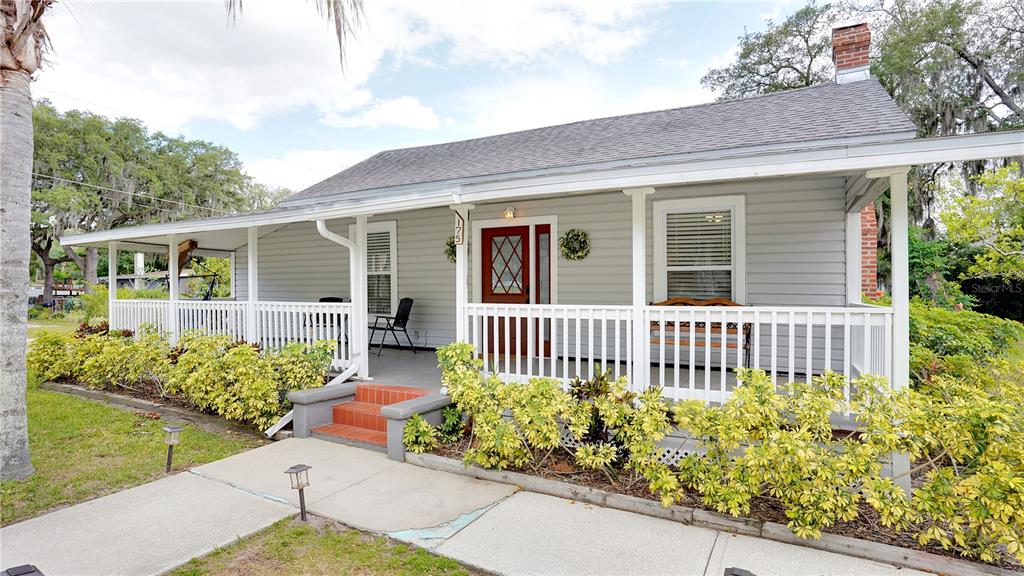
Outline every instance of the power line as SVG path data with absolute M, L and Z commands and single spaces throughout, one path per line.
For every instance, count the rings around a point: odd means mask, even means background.
M 33 172 L 32 175 L 36 177 L 44 178 L 92 188 L 131 196 L 136 196 L 174 204 L 181 206 L 214 212 L 226 215 L 232 214 L 231 212 L 224 210 L 192 204 L 176 200 L 161 198 L 139 192 L 129 192 L 112 188 L 91 184 L 65 178 Z

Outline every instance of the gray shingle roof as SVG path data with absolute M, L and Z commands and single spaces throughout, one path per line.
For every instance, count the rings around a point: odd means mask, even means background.
M 838 138 L 857 137 L 913 132 L 915 127 L 878 82 L 874 79 L 846 84 L 831 84 L 748 98 L 653 112 L 604 118 L 442 144 L 384 151 L 296 194 L 285 202 L 321 199 L 338 194 L 389 187 L 604 162 L 713 151 L 752 146 L 783 144 Z

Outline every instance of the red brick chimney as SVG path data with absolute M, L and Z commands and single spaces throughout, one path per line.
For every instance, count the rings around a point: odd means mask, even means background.
M 832 34 L 833 59 L 836 69 L 836 81 L 841 84 L 869 78 L 868 69 L 871 35 L 867 23 L 860 23 L 851 25 L 834 28 Z
M 874 298 L 878 290 L 877 265 L 877 244 L 878 232 L 876 211 L 873 203 L 869 203 L 860 213 L 861 237 L 861 290 L 864 295 Z

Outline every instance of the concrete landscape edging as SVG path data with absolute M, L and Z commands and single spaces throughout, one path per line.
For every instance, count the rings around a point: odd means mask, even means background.
M 73 385 L 50 382 L 42 382 L 39 387 L 47 390 L 102 402 L 121 408 L 155 413 L 166 419 L 185 422 L 208 428 L 223 430 L 229 430 L 259 436 L 258 432 L 251 428 L 239 423 L 230 421 L 218 416 L 202 413 L 125 395 L 99 390 L 95 390 Z
M 743 517 L 733 517 L 706 510 L 674 505 L 665 508 L 657 501 L 614 493 L 594 488 L 506 470 L 492 470 L 466 465 L 457 460 L 433 454 L 406 453 L 405 459 L 407 463 L 441 471 L 492 481 L 516 485 L 524 490 L 679 522 L 690 525 L 752 536 L 940 574 L 953 574 L 967 576 L 1015 576 L 1021 573 L 997 567 L 906 548 L 844 536 L 825 533 L 818 540 L 798 538 L 785 525 Z

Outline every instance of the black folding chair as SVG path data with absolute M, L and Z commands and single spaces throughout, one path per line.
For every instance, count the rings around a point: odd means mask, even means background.
M 331 327 L 331 323 L 327 321 L 325 316 L 319 313 L 314 312 L 306 315 L 304 319 L 304 328 L 316 330 L 325 327 Z M 348 335 L 347 324 L 336 328 L 340 328 L 339 332 L 333 336 L 338 346 L 338 350 L 342 350 L 344 342 L 348 340 Z M 319 297 L 318 303 L 345 303 L 349 301 L 347 298 L 330 296 L 328 297 Z
M 371 331 L 370 338 L 371 344 L 375 333 L 380 328 L 384 333 L 378 347 L 378 356 L 380 356 L 384 342 L 387 333 L 390 332 L 395 340 L 397 345 L 401 350 L 402 346 L 397 336 L 397 331 L 401 331 L 405 334 L 411 349 L 416 355 L 416 351 L 406 328 L 410 315 L 412 306 L 414 301 L 410 298 L 402 298 L 399 303 L 397 312 L 393 317 L 377 315 Z M 384 321 L 384 326 L 379 325 L 380 321 Z

